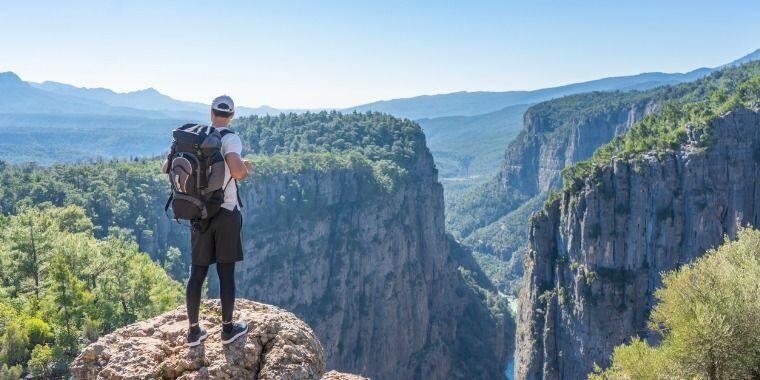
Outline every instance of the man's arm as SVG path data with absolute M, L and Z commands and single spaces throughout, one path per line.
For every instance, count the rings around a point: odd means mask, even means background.
M 242 159 L 239 153 L 231 152 L 225 155 L 225 160 L 229 168 L 230 172 L 232 178 L 239 180 L 241 180 L 247 177 L 253 169 L 252 165 L 249 161 Z
M 163 164 L 162 167 L 162 173 L 167 174 L 168 174 L 169 168 L 169 161 L 170 160 L 166 159 Z

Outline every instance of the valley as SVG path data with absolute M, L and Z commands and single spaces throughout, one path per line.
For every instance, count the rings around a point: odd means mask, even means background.
M 760 50 L 727 65 L 680 74 L 649 73 L 610 78 L 533 91 L 456 93 L 383 101 L 336 111 L 281 110 L 243 107 L 233 125 L 257 171 L 241 185 L 246 259 L 239 267 L 238 295 L 287 309 L 310 326 L 325 349 L 325 367 L 380 379 L 501 378 L 507 365 L 519 379 L 584 378 L 597 366 L 610 367 L 613 350 L 633 337 L 657 340 L 647 325 L 664 272 L 679 268 L 741 233 L 742 228 L 760 227 L 758 211 L 760 70 Z M 53 299 L 37 313 L 39 298 L 21 290 L 42 274 L 44 286 L 56 289 L 47 269 L 19 276 L 12 268 L 1 271 L 4 293 L 0 300 L 0 316 L 28 315 L 75 336 L 108 333 L 118 327 L 165 312 L 181 302 L 177 288 L 187 277 L 188 228 L 166 217 L 162 208 L 169 191 L 159 168 L 169 131 L 183 120 L 204 120 L 206 105 L 175 100 L 152 89 L 120 94 L 106 89 L 86 89 L 55 82 L 31 83 L 7 73 L 0 75 L 0 89 L 15 96 L 0 99 L 0 152 L 0 257 L 36 257 L 35 225 L 76 247 L 82 240 L 103 250 L 96 261 L 112 272 L 115 252 L 131 257 L 134 273 L 147 272 L 159 301 L 134 300 L 119 313 L 102 315 L 80 304 L 119 309 L 112 288 L 101 288 L 87 260 L 66 263 L 72 289 L 80 289 L 75 324 L 50 311 L 63 300 Z M 35 342 L 28 331 L 24 351 L 10 363 L 29 368 L 44 355 L 61 374 L 82 345 L 54 335 Z M 67 226 L 48 223 L 63 214 L 84 229 L 68 231 Z M 218 294 L 218 280 L 210 275 L 208 295 Z M 46 269 L 55 261 L 34 263 Z

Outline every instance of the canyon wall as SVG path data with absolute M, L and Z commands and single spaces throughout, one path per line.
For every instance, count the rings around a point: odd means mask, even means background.
M 636 335 L 648 337 L 646 322 L 654 301 L 652 293 L 660 284 L 660 274 L 688 262 L 721 243 L 725 236 L 734 237 L 740 225 L 760 226 L 760 117 L 756 110 L 738 109 L 709 121 L 710 136 L 701 136 L 701 129 L 687 127 L 687 142 L 677 150 L 647 154 L 631 159 L 613 159 L 612 163 L 598 167 L 577 191 L 565 190 L 531 219 L 523 289 L 520 298 L 516 344 L 516 374 L 519 379 L 582 379 L 592 370 L 594 363 L 607 366 L 613 347 Z

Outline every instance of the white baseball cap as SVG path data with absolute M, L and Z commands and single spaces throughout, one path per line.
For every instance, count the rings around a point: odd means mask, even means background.
M 211 106 L 212 110 L 224 112 L 234 113 L 234 103 L 231 97 L 227 95 L 222 95 L 215 98 L 212 102 Z

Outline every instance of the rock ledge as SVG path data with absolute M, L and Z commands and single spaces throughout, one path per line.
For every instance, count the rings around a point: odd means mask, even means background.
M 218 300 L 203 301 L 200 324 L 210 333 L 203 345 L 191 348 L 185 347 L 187 322 L 184 306 L 156 317 L 126 326 L 104 336 L 84 349 L 71 365 L 71 372 L 74 379 L 226 379 L 320 379 L 324 373 L 324 355 L 322 346 L 310 327 L 291 313 L 276 307 L 238 298 L 236 305 L 235 318 L 247 320 L 250 328 L 248 335 L 229 345 L 223 346 L 220 340 L 220 304 Z

